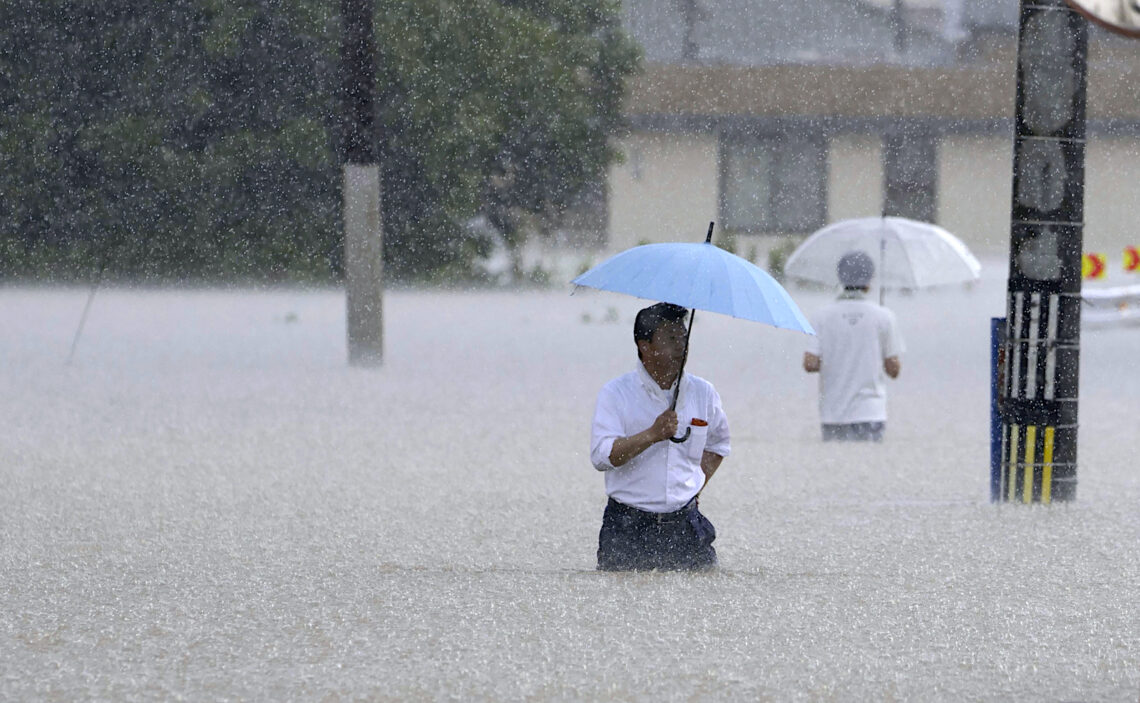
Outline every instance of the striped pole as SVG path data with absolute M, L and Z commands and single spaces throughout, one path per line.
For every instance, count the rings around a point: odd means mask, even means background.
M 1075 499 L 1077 481 L 1077 428 L 1086 97 L 1087 22 L 1061 0 L 1021 0 L 1015 127 L 1010 262 L 1000 404 L 1002 420 L 999 497 L 1006 502 L 1043 503 Z

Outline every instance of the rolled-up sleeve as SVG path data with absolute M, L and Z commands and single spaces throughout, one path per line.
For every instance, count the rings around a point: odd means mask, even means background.
M 905 344 L 898 329 L 897 319 L 892 310 L 884 309 L 886 313 L 885 321 L 880 334 L 880 343 L 883 350 L 883 355 L 884 359 L 899 356 L 905 352 Z
M 731 451 L 730 434 L 727 418 L 722 406 L 721 399 L 717 391 L 711 390 L 709 417 L 709 429 L 704 450 L 726 458 Z
M 823 325 L 819 315 L 813 315 L 810 321 L 812 327 L 817 333 L 808 336 L 807 343 L 805 351 L 817 357 L 820 357 L 820 346 L 819 331 Z
M 610 456 L 614 442 L 618 438 L 624 436 L 620 413 L 618 406 L 620 399 L 611 385 L 607 385 L 598 393 L 591 429 L 591 460 L 595 468 L 599 471 L 608 471 L 616 468 L 610 461 Z

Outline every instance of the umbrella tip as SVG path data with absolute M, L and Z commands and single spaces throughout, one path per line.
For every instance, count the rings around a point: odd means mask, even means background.
M 715 223 L 715 221 L 710 221 L 706 237 L 706 243 L 711 243 L 712 236 Z

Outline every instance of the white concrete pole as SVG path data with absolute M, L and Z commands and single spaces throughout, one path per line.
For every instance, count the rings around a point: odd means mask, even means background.
M 346 286 L 346 327 L 349 363 L 353 365 L 371 366 L 380 365 L 383 357 L 382 293 L 383 289 L 382 228 L 380 205 L 380 186 L 375 119 L 375 43 L 373 25 L 374 0 L 342 0 L 343 37 L 342 44 L 344 114 L 343 175 L 344 257 Z
M 379 365 L 383 358 L 383 269 L 379 171 L 379 166 L 344 163 L 343 168 L 343 201 L 346 292 L 346 323 L 349 363 L 353 365 Z

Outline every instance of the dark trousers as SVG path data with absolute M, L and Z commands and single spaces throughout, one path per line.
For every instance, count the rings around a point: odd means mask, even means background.
M 867 441 L 882 442 L 885 431 L 885 422 L 864 422 L 860 423 L 838 424 L 821 424 L 823 441 Z
M 714 526 L 697 508 L 695 500 L 680 510 L 670 513 L 655 513 L 639 510 L 616 501 L 611 498 L 606 507 L 599 536 L 597 569 L 609 571 L 632 570 L 695 570 L 711 568 L 717 563 L 716 552 L 712 545 L 716 535 Z

